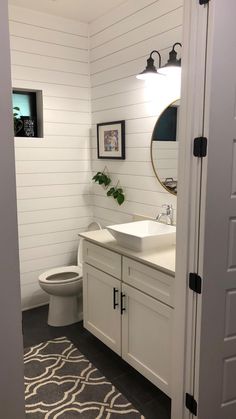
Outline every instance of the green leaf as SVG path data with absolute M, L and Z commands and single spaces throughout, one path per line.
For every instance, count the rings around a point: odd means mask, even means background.
M 13 111 L 14 110 L 20 111 L 20 108 L 18 107 L 13 107 Z
M 111 183 L 111 179 L 106 175 L 105 176 L 105 181 L 104 182 L 105 186 L 107 186 Z
M 113 194 L 114 199 L 118 199 L 117 198 L 119 194 L 119 193 L 116 189 L 115 192 Z
M 125 196 L 123 194 L 119 194 L 117 197 L 117 201 L 119 205 L 123 205 L 122 204 L 124 201 L 125 200 Z
M 109 189 L 107 193 L 107 196 L 112 196 L 115 190 L 115 188 L 113 187 Z

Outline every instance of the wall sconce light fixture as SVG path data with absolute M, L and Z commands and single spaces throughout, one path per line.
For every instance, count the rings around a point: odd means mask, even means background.
M 165 66 L 162 67 L 158 69 L 158 73 L 162 74 L 163 75 L 167 75 L 180 74 L 181 70 L 181 58 L 179 59 L 177 59 L 177 53 L 175 50 L 176 46 L 178 46 L 182 47 L 182 44 L 178 42 L 177 42 L 173 45 L 172 49 L 169 54 L 169 59 L 165 65 Z
M 146 80 L 147 80 L 155 78 L 160 75 L 175 75 L 180 76 L 181 72 L 181 58 L 177 60 L 177 53 L 175 50 L 176 46 L 178 46 L 182 47 L 182 43 L 177 42 L 173 45 L 172 49 L 169 54 L 169 59 L 167 63 L 163 66 L 161 66 L 161 57 L 160 53 L 156 50 L 153 50 L 150 54 L 149 58 L 147 59 L 147 63 L 146 67 L 141 73 L 136 76 L 137 79 Z M 153 56 L 154 53 L 158 54 L 159 59 L 159 63 L 158 70 L 154 64 L 154 60 L 152 56 Z
M 151 78 L 156 78 L 158 75 L 159 77 L 158 71 L 155 65 L 154 64 L 154 60 L 152 57 L 152 56 L 154 53 L 158 54 L 159 60 L 159 70 L 161 67 L 161 57 L 160 53 L 156 50 L 153 50 L 150 54 L 149 58 L 147 60 L 147 65 L 146 67 L 141 73 L 136 76 L 137 79 L 146 80 L 150 79 Z

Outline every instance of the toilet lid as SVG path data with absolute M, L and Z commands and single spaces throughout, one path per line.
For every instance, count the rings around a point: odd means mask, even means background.
M 47 281 L 58 281 L 63 280 L 63 281 L 67 280 L 76 279 L 78 277 L 78 273 L 76 272 L 72 272 L 73 271 L 69 272 L 61 272 L 50 275 L 47 277 Z

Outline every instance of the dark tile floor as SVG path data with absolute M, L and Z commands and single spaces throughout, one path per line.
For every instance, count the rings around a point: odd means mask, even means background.
M 48 305 L 24 312 L 23 313 L 23 325 L 24 347 L 32 346 L 46 340 L 62 336 L 65 336 L 73 342 L 77 348 L 108 378 L 147 419 L 170 419 L 171 402 L 169 398 L 141 375 L 132 368 L 117 355 L 91 334 L 83 328 L 82 322 L 70 326 L 55 328 L 47 325 L 47 317 Z

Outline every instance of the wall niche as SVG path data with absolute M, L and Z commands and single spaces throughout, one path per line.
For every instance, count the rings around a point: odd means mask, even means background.
M 15 137 L 32 138 L 43 138 L 43 104 L 42 91 L 38 90 L 33 90 L 17 88 L 13 88 L 12 96 L 14 119 L 14 125 Z

